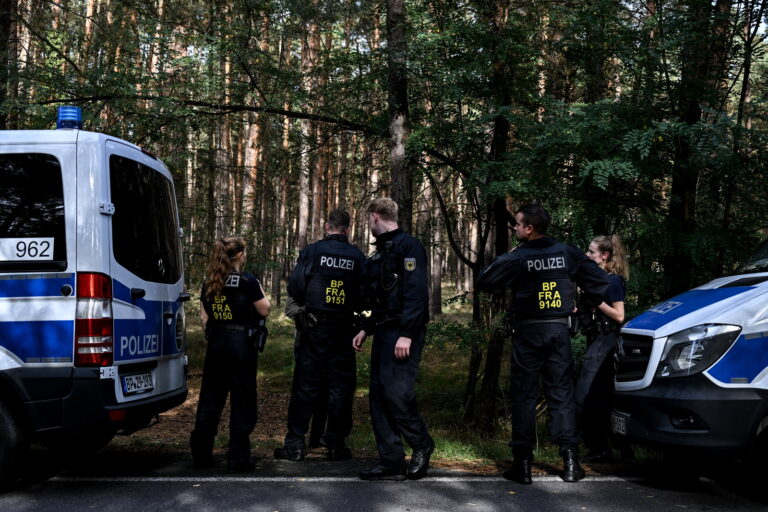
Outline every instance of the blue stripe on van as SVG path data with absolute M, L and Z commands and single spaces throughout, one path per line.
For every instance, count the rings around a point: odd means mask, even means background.
M 4 298 L 11 297 L 38 297 L 61 296 L 61 287 L 67 284 L 75 288 L 75 274 L 57 274 L 54 276 L 48 276 L 44 274 L 31 274 L 24 276 L 16 276 L 0 279 L 0 297 Z
M 73 354 L 74 320 L 69 321 L 40 321 L 0 322 L 0 342 L 2 346 L 26 363 L 33 362 L 54 362 L 71 362 Z
M 691 290 L 657 305 L 636 317 L 626 324 L 625 328 L 655 330 L 694 311 L 750 290 L 755 287 L 730 287 L 725 288 L 698 290 Z
M 740 336 L 726 354 L 712 367 L 707 371 L 712 377 L 723 383 L 729 384 L 734 382 L 741 383 L 752 382 L 768 365 L 768 333 L 763 333 L 754 337 Z

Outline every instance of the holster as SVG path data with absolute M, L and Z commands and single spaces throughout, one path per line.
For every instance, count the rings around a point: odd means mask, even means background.
M 263 352 L 266 344 L 268 335 L 268 331 L 265 320 L 261 319 L 257 325 L 248 329 L 248 337 L 249 341 L 260 353 Z
M 313 328 L 317 323 L 317 319 L 314 314 L 310 312 L 303 308 L 294 318 L 295 324 L 298 331 L 305 332 Z

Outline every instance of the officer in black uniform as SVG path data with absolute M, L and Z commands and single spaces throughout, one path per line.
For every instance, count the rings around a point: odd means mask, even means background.
M 371 359 L 370 409 L 380 462 L 371 469 L 360 473 L 362 480 L 390 480 L 419 479 L 426 475 L 435 445 L 427 430 L 427 426 L 418 411 L 414 387 L 424 342 L 425 326 L 428 320 L 428 286 L 426 253 L 421 243 L 397 227 L 397 204 L 389 198 L 380 198 L 373 201 L 368 209 L 371 232 L 376 238 L 376 253 L 367 261 L 368 295 L 373 299 L 372 314 L 353 341 L 355 349 L 360 351 L 367 335 L 374 334 Z M 409 466 L 405 466 L 404 451 L 401 436 L 409 444 L 413 451 Z
M 514 319 L 515 335 L 513 343 L 512 399 L 513 436 L 510 445 L 513 449 L 514 463 L 512 468 L 504 472 L 505 478 L 527 484 L 532 483 L 531 474 L 532 450 L 536 440 L 536 407 L 539 397 L 539 377 L 543 376 L 551 419 L 550 434 L 552 441 L 559 446 L 564 462 L 563 480 L 574 483 L 585 476 L 578 460 L 578 440 L 574 394 L 574 372 L 569 333 L 569 315 L 573 311 L 576 288 L 574 281 L 596 305 L 603 301 L 602 296 L 609 284 L 607 274 L 603 271 L 581 251 L 545 236 L 549 223 L 549 214 L 540 205 L 526 205 L 516 213 L 516 239 L 522 243 L 512 251 L 499 257 L 480 274 L 475 286 L 476 290 L 493 292 L 511 288 L 513 292 L 511 311 Z
M 325 226 L 327 234 L 325 238 L 304 248 L 301 252 L 289 280 L 288 293 L 297 304 L 306 308 L 297 314 L 297 327 L 300 332 L 295 354 L 296 358 L 292 390 L 288 413 L 288 430 L 283 447 L 275 449 L 274 457 L 298 462 L 305 457 L 305 436 L 309 428 L 310 420 L 317 409 L 315 401 L 327 391 L 328 413 L 325 442 L 328 449 L 327 458 L 331 460 L 342 460 L 351 457 L 351 453 L 344 443 L 351 431 L 352 423 L 352 404 L 356 381 L 355 353 L 350 344 L 358 329 L 355 314 L 362 309 L 362 291 L 365 257 L 361 251 L 348 242 L 347 235 L 350 223 L 349 213 L 335 208 L 330 214 Z
M 250 470 L 254 467 L 250 459 L 250 435 L 255 426 L 257 418 L 257 390 L 256 383 L 258 347 L 254 341 L 264 325 L 264 318 L 269 314 L 270 305 L 257 278 L 251 274 L 242 271 L 246 256 L 244 239 L 239 236 L 216 240 L 201 294 L 201 321 L 206 334 L 207 346 L 195 426 L 190 441 L 194 465 L 197 469 L 214 466 L 212 451 L 220 417 L 229 393 L 231 403 L 229 442 L 227 457 L 227 472 L 236 473 Z

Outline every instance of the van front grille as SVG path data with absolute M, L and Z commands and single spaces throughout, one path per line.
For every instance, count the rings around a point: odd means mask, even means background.
M 622 334 L 624 356 L 618 364 L 616 378 L 617 382 L 625 382 L 642 380 L 645 375 L 653 346 L 653 338 L 649 336 L 642 336 L 630 334 Z

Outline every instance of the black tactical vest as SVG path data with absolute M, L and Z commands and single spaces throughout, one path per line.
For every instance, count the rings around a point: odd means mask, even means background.
M 360 309 L 361 296 L 360 292 L 363 269 L 363 256 L 357 248 L 346 242 L 330 239 L 326 239 L 315 243 L 311 246 L 309 276 L 306 287 L 306 294 L 305 305 L 311 310 L 329 313 L 351 313 Z
M 567 317 L 574 309 L 575 286 L 571 278 L 572 268 L 577 263 L 572 261 L 566 245 L 557 242 L 547 247 L 538 247 L 534 248 L 522 246 L 515 251 L 515 255 L 520 262 L 521 270 L 514 288 L 513 310 L 516 317 L 522 319 L 550 318 Z
M 203 289 L 202 301 L 209 316 L 208 322 L 212 325 L 242 325 L 247 326 L 256 325 L 261 317 L 257 313 L 253 304 L 255 295 L 261 296 L 257 279 L 252 274 L 232 272 L 228 277 L 220 295 L 213 297 L 209 299 Z

